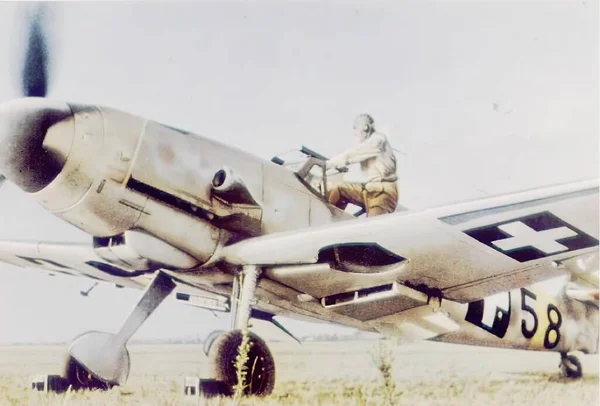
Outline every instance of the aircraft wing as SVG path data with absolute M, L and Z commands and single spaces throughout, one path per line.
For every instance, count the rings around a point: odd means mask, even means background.
M 221 254 L 224 261 L 236 264 L 263 265 L 267 277 L 319 300 L 322 305 L 342 314 L 364 321 L 413 308 L 424 304 L 402 293 L 404 287 L 461 302 L 470 302 L 503 291 L 525 286 L 571 272 L 580 266 L 579 273 L 598 270 L 598 180 L 592 180 L 533 190 L 415 212 L 404 212 L 296 231 L 264 236 L 243 241 L 224 248 Z
M 598 271 L 598 180 L 556 186 L 415 212 L 402 212 L 366 219 L 361 219 L 248 239 L 223 248 L 219 254 L 221 259 L 231 264 L 252 264 L 261 266 L 266 277 L 259 285 L 257 294 L 268 298 L 276 314 L 278 308 L 287 309 L 286 313 L 310 313 L 313 317 L 368 329 L 370 321 L 384 322 L 388 317 L 390 326 L 395 325 L 398 317 L 413 312 L 423 319 L 413 328 L 421 336 L 434 336 L 453 329 L 445 321 L 429 319 L 426 309 L 418 310 L 426 303 L 413 292 L 442 297 L 460 302 L 467 302 L 569 273 L 585 279 L 588 272 Z M 143 290 L 149 283 L 153 273 L 139 272 L 109 264 L 98 256 L 91 245 L 12 242 L 0 242 L 0 260 L 17 266 L 41 268 L 49 271 L 87 277 Z M 191 280 L 187 282 L 178 279 L 177 299 L 200 307 L 228 311 L 227 296 L 204 290 Z M 419 317 L 409 317 L 413 323 Z
M 0 261 L 16 266 L 43 269 L 52 274 L 63 274 L 90 278 L 96 280 L 136 289 L 144 289 L 152 280 L 154 272 L 138 271 L 125 267 L 116 266 L 107 262 L 98 256 L 90 244 L 29 242 L 0 241 Z M 177 300 L 185 304 L 210 310 L 225 311 L 229 310 L 228 297 L 213 293 L 179 279 L 176 274 L 166 271 L 172 274 L 177 285 L 172 295 Z
M 129 278 L 131 271 L 116 267 L 105 262 L 95 253 L 93 247 L 88 244 L 59 243 L 0 241 L 0 261 L 21 267 L 26 267 L 42 269 L 54 274 L 59 273 L 74 276 L 80 276 L 138 289 L 144 288 L 148 279 L 140 275 L 133 278 Z

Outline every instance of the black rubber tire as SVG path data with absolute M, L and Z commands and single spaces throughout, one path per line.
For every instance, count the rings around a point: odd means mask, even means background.
M 64 377 L 67 382 L 67 385 L 71 386 L 73 390 L 109 390 L 111 389 L 116 385 L 103 381 L 92 374 L 84 367 L 72 357 L 69 355 L 65 363 Z
M 581 363 L 577 357 L 572 355 L 561 355 L 561 362 L 560 366 L 562 375 L 567 378 L 577 379 L 582 377 L 582 367 Z
M 248 332 L 250 344 L 251 344 L 246 365 L 247 369 L 245 395 L 267 396 L 273 392 L 275 381 L 275 365 L 273 357 L 267 345 L 262 339 L 252 332 Z M 213 343 L 209 352 L 209 358 L 213 376 L 215 379 L 223 382 L 228 386 L 232 388 L 237 384 L 237 377 L 235 367 L 235 361 L 238 354 L 238 349 L 242 341 L 242 330 L 234 330 L 229 332 L 221 334 Z

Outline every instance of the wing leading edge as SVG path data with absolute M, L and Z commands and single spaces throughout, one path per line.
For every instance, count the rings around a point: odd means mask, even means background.
M 416 212 L 396 213 L 369 219 L 341 223 L 295 232 L 279 233 L 247 240 L 227 247 L 221 253 L 223 260 L 235 264 L 252 264 L 266 266 L 269 277 L 291 287 L 318 298 L 359 289 L 366 289 L 395 282 L 424 291 L 439 291 L 445 298 L 466 302 L 554 277 L 570 272 L 562 263 L 598 253 L 598 180 L 592 180 L 539 189 Z M 361 273 L 333 266 L 335 261 L 322 261 L 324 248 L 360 244 L 379 247 L 392 258 L 398 259 L 395 267 L 388 268 L 363 264 Z
M 143 289 L 147 284 L 150 278 L 143 273 L 121 268 L 108 263 L 98 256 L 91 245 L 83 244 L 61 243 L 26 242 L 0 241 L 0 261 L 16 266 L 42 269 L 53 274 L 63 274 L 90 278 L 96 280 L 107 282 L 136 289 Z
M 0 241 L 0 261 L 13 265 L 21 267 L 42 269 L 52 274 L 62 274 L 83 277 L 114 284 L 135 289 L 145 289 L 155 275 L 155 271 L 138 271 L 132 268 L 126 268 L 109 263 L 95 253 L 93 246 L 85 244 Z M 175 271 L 165 271 L 172 276 L 177 286 L 172 295 L 175 300 L 188 305 L 215 311 L 229 311 L 228 296 L 211 292 L 197 285 L 181 279 Z

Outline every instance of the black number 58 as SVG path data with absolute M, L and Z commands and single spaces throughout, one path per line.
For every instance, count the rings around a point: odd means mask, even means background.
M 562 324 L 562 317 L 558 308 L 553 304 L 549 302 L 547 309 L 548 325 L 544 337 L 544 347 L 548 349 L 556 348 L 561 338 L 559 329 Z M 538 328 L 539 322 L 538 318 L 533 307 L 529 306 L 526 302 L 526 297 L 536 301 L 537 296 L 532 292 L 522 287 L 521 292 L 521 309 L 525 312 L 529 313 L 533 318 L 533 325 L 529 330 L 525 318 L 521 322 L 521 330 L 524 337 L 530 339 L 534 336 Z

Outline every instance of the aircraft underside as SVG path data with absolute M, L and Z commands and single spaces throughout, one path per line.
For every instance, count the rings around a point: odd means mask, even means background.
M 405 323 L 392 330 L 385 331 L 388 335 L 402 336 L 402 340 L 431 339 L 437 341 L 497 347 L 559 351 L 561 372 L 564 377 L 576 378 L 582 375 L 581 363 L 578 358 L 581 353 L 597 353 L 598 333 L 597 309 L 590 311 L 589 306 L 568 297 L 564 288 L 559 307 L 538 289 L 523 288 L 495 295 L 480 301 L 462 304 L 426 294 L 421 291 L 400 286 L 393 286 L 397 293 L 420 304 L 410 310 L 415 329 L 411 334 Z M 234 277 L 230 303 L 231 329 L 225 332 L 214 332 L 205 341 L 205 351 L 209 358 L 211 376 L 203 377 L 202 388 L 206 395 L 230 395 L 238 382 L 236 362 L 241 347 L 248 345 L 247 359 L 242 364 L 247 372 L 244 385 L 246 394 L 267 395 L 273 390 L 275 383 L 275 361 L 266 342 L 247 328 L 251 318 L 272 314 L 259 310 L 261 303 L 268 302 L 262 295 L 256 296 L 261 273 L 261 268 L 247 265 Z M 126 383 L 130 366 L 127 342 L 164 299 L 176 289 L 177 284 L 168 273 L 159 271 L 148 286 L 120 329 L 116 334 L 89 332 L 76 337 L 69 346 L 69 355 L 64 373 L 64 382 L 55 388 L 66 388 L 69 384 L 74 389 L 106 389 Z M 374 331 L 390 326 L 390 319 L 386 322 L 370 323 Z M 379 307 L 385 307 L 389 297 L 382 301 L 376 296 L 369 299 Z M 564 330 L 564 324 L 579 322 L 579 331 Z M 580 308 L 563 311 L 565 302 Z M 576 334 L 577 343 L 561 334 Z M 418 325 L 417 312 L 426 323 Z M 322 303 L 322 310 L 329 311 Z

